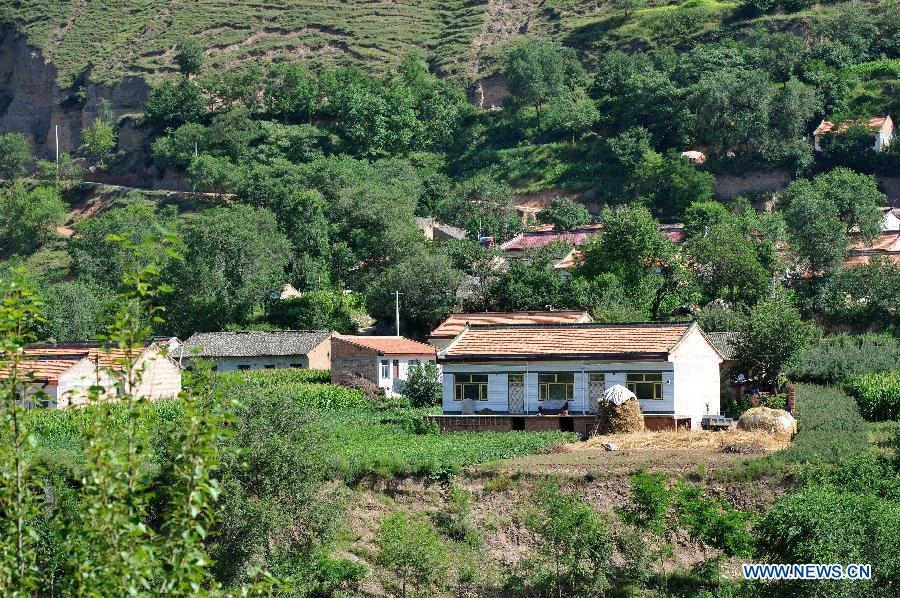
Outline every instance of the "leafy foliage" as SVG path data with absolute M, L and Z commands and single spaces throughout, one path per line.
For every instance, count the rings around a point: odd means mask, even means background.
M 862 414 L 867 420 L 874 421 L 894 420 L 900 418 L 900 372 L 892 371 L 858 375 L 847 381 L 847 390 L 850 395 L 857 399 Z

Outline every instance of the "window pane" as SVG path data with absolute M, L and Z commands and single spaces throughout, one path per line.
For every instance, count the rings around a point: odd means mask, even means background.
M 539 374 L 538 377 L 539 383 L 544 383 L 555 382 L 555 374 Z
M 574 372 L 570 372 L 566 373 L 561 373 L 557 374 L 557 381 L 560 382 L 570 383 L 574 383 Z
M 480 400 L 487 401 L 488 399 L 488 388 L 486 384 L 481 384 L 483 385 L 479 385 L 480 393 Z
M 654 398 L 653 391 L 654 393 L 653 387 L 655 386 L 651 383 L 645 383 L 641 382 L 634 385 L 634 389 L 633 391 L 636 395 L 638 399 L 643 400 L 651 400 Z
M 472 374 L 471 377 L 471 381 L 474 382 L 478 382 L 487 383 L 488 381 L 488 375 L 486 374 Z
M 462 385 L 458 384 L 456 384 L 454 390 L 454 399 L 455 401 L 459 401 L 463 399 L 462 390 Z
M 549 384 L 549 396 L 550 400 L 559 400 L 564 401 L 567 397 L 566 390 L 568 385 L 564 384 L 557 384 Z
M 589 376 L 589 381 L 592 382 L 604 382 L 605 380 L 605 374 L 601 373 L 590 373 Z
M 662 379 L 662 374 L 660 373 L 646 373 L 644 379 L 647 381 L 655 381 L 660 382 Z
M 524 381 L 524 375 L 522 374 L 509 374 L 508 377 L 508 382 L 511 383 L 523 383 Z

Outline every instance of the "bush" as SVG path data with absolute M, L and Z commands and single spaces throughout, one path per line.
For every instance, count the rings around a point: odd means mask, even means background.
M 842 334 L 821 338 L 804 351 L 796 364 L 788 370 L 788 376 L 794 381 L 833 384 L 843 382 L 861 374 L 896 370 L 900 372 L 900 342 L 892 336 L 875 334 L 853 335 Z
M 442 398 L 442 387 L 437 366 L 432 362 L 428 361 L 423 364 L 415 365 L 410 367 L 407 375 L 407 379 L 402 385 L 400 393 L 409 398 L 412 407 L 427 407 L 441 404 Z
M 391 578 L 385 580 L 385 585 L 395 591 L 397 596 L 406 597 L 409 593 L 419 595 L 430 590 L 439 590 L 445 586 L 448 578 L 449 560 L 447 548 L 429 522 L 418 516 L 410 515 L 397 511 L 386 516 L 379 526 L 375 539 L 377 550 L 377 562 L 392 574 Z
M 791 447 L 775 454 L 772 458 L 783 461 L 794 462 L 837 462 L 844 456 L 861 452 L 868 449 L 868 427 L 859 412 L 856 402 L 842 391 L 836 388 L 804 384 L 797 384 L 796 389 L 796 415 L 799 428 Z
M 856 399 L 863 417 L 871 421 L 893 420 L 900 418 L 900 370 L 891 372 L 871 373 L 854 377 L 846 385 L 849 393 Z

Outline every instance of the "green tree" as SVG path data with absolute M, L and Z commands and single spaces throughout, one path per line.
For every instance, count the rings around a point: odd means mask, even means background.
M 103 97 L 98 104 L 97 113 L 93 122 L 90 126 L 82 130 L 83 148 L 87 155 L 102 166 L 104 161 L 116 147 L 117 141 L 117 134 L 114 124 L 111 103 Z
M 825 317 L 836 324 L 854 324 L 865 329 L 890 329 L 900 324 L 900 317 L 896 311 L 896 306 L 900 304 L 900 266 L 884 256 L 871 256 L 867 264 L 850 266 L 837 269 L 827 277 L 817 299 L 817 306 Z
M 29 190 L 20 182 L 15 182 L 11 186 L 0 190 L 0 248 L 4 251 L 26 254 L 36 249 L 53 234 L 53 228 L 64 222 L 67 209 L 56 189 L 48 187 L 39 187 Z
M 613 0 L 612 5 L 615 9 L 622 11 L 627 21 L 632 12 L 645 6 L 647 0 Z
M 538 213 L 538 218 L 541 222 L 553 224 L 557 230 L 571 230 L 591 223 L 591 216 L 583 204 L 564 198 L 557 197 L 552 200 L 549 206 Z
M 161 168 L 187 169 L 195 157 L 195 153 L 207 152 L 207 130 L 204 125 L 197 123 L 186 123 L 155 140 L 152 145 L 152 155 L 154 163 Z
M 582 262 L 577 271 L 577 275 L 590 278 L 609 273 L 615 276 L 621 283 L 629 298 L 635 305 L 648 306 L 652 303 L 659 304 L 655 300 L 659 291 L 666 287 L 664 278 L 656 269 L 671 262 L 674 254 L 674 247 L 659 231 L 659 224 L 645 207 L 632 205 L 605 210 L 601 216 L 603 233 L 584 246 Z
M 593 100 L 586 96 L 582 90 L 562 95 L 551 103 L 548 110 L 547 119 L 550 124 L 550 129 L 562 132 L 567 132 L 571 135 L 570 139 L 571 145 L 575 145 L 577 135 L 588 131 L 600 120 L 601 116 Z
M 803 321 L 798 311 L 782 293 L 769 300 L 759 303 L 753 310 L 746 322 L 736 343 L 735 355 L 739 368 L 750 377 L 770 386 L 774 390 L 778 389 L 780 375 L 793 365 L 812 338 L 814 333 L 813 326 Z
M 535 500 L 535 507 L 526 514 L 526 525 L 536 535 L 538 542 L 534 561 L 529 559 L 526 566 L 530 569 L 531 584 L 536 585 L 532 589 L 545 595 L 564 596 L 599 596 L 612 586 L 612 543 L 608 525 L 604 518 L 576 494 L 563 492 L 556 482 L 545 482 L 539 487 Z
M 192 160 L 187 170 L 187 178 L 193 190 L 199 192 L 209 192 L 219 194 L 233 192 L 237 187 L 237 174 L 234 164 L 226 157 L 218 157 L 203 153 Z
M 378 320 L 387 323 L 393 323 L 395 312 L 395 291 L 400 291 L 400 306 L 401 334 L 408 336 L 423 336 L 436 327 L 457 306 L 457 294 L 462 276 L 445 254 L 422 249 L 416 251 L 394 265 L 387 268 L 370 283 L 366 291 L 366 301 L 369 313 Z
M 652 206 L 655 213 L 660 219 L 670 222 L 677 222 L 681 219 L 685 209 L 693 203 L 711 201 L 714 176 L 710 173 L 699 170 L 685 158 L 674 152 L 663 155 L 650 151 L 637 166 L 633 176 L 633 187 L 636 194 L 647 199 Z
M 145 107 L 143 121 L 159 134 L 169 128 L 176 128 L 186 123 L 193 122 L 199 122 L 205 113 L 204 101 L 199 88 L 191 81 L 186 79 L 176 84 L 168 80 L 155 87 L 149 92 Z
M 42 340 L 51 339 L 57 342 L 69 342 L 99 339 L 106 331 L 112 315 L 112 309 L 115 305 L 115 296 L 112 291 L 95 283 L 79 280 L 55 283 L 50 285 L 41 292 L 44 305 L 44 319 L 37 328 L 37 334 Z
M 162 230 L 175 230 L 177 226 L 176 214 L 173 207 L 158 210 L 154 204 L 136 193 L 126 195 L 126 205 L 105 211 L 93 218 L 86 219 L 76 225 L 68 246 L 74 268 L 80 279 L 94 281 L 107 288 L 116 289 L 127 272 L 144 265 L 131 262 L 140 256 L 123 246 L 116 238 L 127 238 L 135 244 L 160 236 Z M 165 256 L 153 257 L 166 264 Z
M 407 375 L 407 379 L 402 384 L 400 392 L 409 399 L 412 406 L 417 408 L 424 407 L 432 407 L 441 403 L 442 397 L 442 385 L 440 379 L 440 373 L 433 362 L 428 361 L 417 365 L 410 366 Z
M 364 312 L 364 307 L 359 297 L 355 295 L 350 295 L 339 290 L 314 290 L 304 292 L 301 296 L 278 300 L 267 307 L 267 320 L 279 327 L 297 330 L 317 330 L 321 329 L 332 330 L 345 334 L 353 334 L 358 330 L 353 317 Z
M 530 105 L 535 107 L 539 121 L 541 108 L 548 103 L 584 85 L 586 77 L 574 50 L 553 42 L 545 41 L 534 38 L 528 38 L 507 55 L 504 65 L 504 72 L 507 78 L 509 90 L 516 102 L 522 105 Z
M 21 133 L 15 132 L 0 135 L 0 179 L 12 179 L 20 177 L 25 174 L 27 166 L 32 160 L 31 151 L 27 139 Z
M 696 127 L 698 139 L 707 145 L 715 154 L 723 155 L 729 150 L 746 153 L 758 151 L 768 140 L 770 106 L 774 92 L 765 72 L 757 70 L 726 69 L 705 73 L 691 91 L 691 105 L 696 117 Z
M 386 580 L 389 587 L 395 591 L 397 596 L 404 598 L 409 595 L 422 595 L 443 588 L 447 581 L 448 559 L 448 551 L 430 523 L 420 517 L 395 511 L 382 519 L 375 537 L 375 545 L 377 549 L 376 561 L 390 573 L 393 578 Z
M 286 122 L 297 122 L 301 120 L 311 122 L 317 106 L 318 91 L 316 82 L 305 67 L 297 63 L 284 63 L 275 65 L 270 68 L 264 83 L 264 94 L 268 109 L 274 115 L 281 118 Z
M 865 241 L 872 241 L 880 232 L 883 215 L 880 207 L 886 204 L 886 197 L 878 189 L 873 177 L 859 174 L 845 168 L 838 168 L 816 177 L 812 180 L 795 180 L 785 191 L 782 198 L 786 223 L 794 252 L 815 273 L 828 269 L 843 260 L 849 245 L 851 231 Z
M 278 229 L 275 217 L 269 210 L 243 205 L 207 209 L 183 226 L 184 253 L 191 258 L 168 268 L 171 284 L 175 290 L 170 299 L 169 311 L 172 327 L 176 333 L 185 337 L 195 331 L 221 330 L 228 324 L 245 325 L 260 308 L 270 292 L 282 286 L 290 254 L 290 243 Z
M 36 164 L 37 174 L 37 178 L 46 184 L 51 184 L 56 186 L 62 192 L 70 190 L 78 186 L 83 182 L 84 176 L 84 172 L 80 163 L 73 159 L 68 152 L 60 153 L 58 162 L 53 160 L 38 160 Z
M 570 306 L 565 282 L 554 265 L 570 251 L 571 247 L 563 243 L 558 243 L 531 250 L 523 257 L 510 261 L 506 270 L 498 277 L 491 290 L 491 295 L 498 311 L 529 310 L 566 309 Z
M 194 37 L 185 37 L 178 41 L 175 47 L 174 63 L 178 66 L 180 72 L 186 77 L 199 73 L 203 66 L 203 49 L 202 45 L 198 39 Z

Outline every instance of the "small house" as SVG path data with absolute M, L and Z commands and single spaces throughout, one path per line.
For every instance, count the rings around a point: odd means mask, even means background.
M 440 350 L 446 348 L 450 343 L 467 325 L 546 324 L 586 323 L 593 321 L 586 310 L 570 310 L 562 311 L 548 310 L 544 311 L 483 312 L 451 313 L 439 326 L 432 331 L 428 338 L 428 343 Z
M 410 367 L 427 361 L 436 362 L 436 350 L 432 346 L 400 336 L 353 336 L 335 334 L 332 340 L 332 363 L 331 374 L 333 383 L 340 384 L 355 377 L 366 379 L 384 389 L 387 396 L 395 396 L 399 394 L 402 383 L 406 380 Z
M 723 358 L 696 323 L 658 323 L 612 324 L 583 323 L 579 324 L 557 324 L 467 325 L 452 342 L 438 354 L 438 362 L 443 368 L 443 414 L 471 414 L 532 416 L 557 413 L 580 416 L 596 413 L 598 404 L 606 389 L 618 384 L 624 386 L 637 396 L 648 427 L 652 429 L 676 428 L 680 425 L 699 426 L 703 415 L 720 413 L 720 366 Z
M 35 345 L 25 348 L 19 371 L 29 376 L 32 382 L 23 392 L 22 404 L 26 407 L 62 408 L 86 404 L 90 399 L 90 387 L 101 387 L 100 398 L 113 398 L 122 391 L 144 399 L 153 400 L 176 397 L 181 390 L 181 369 L 168 355 L 164 346 L 154 342 L 134 350 L 108 349 L 93 341 L 51 345 Z M 124 366 L 129 362 L 134 364 L 132 378 L 128 379 Z M 9 371 L 0 370 L 0 378 L 8 377 Z
M 823 120 L 813 132 L 813 143 L 815 151 L 822 151 L 821 140 L 825 135 L 842 133 L 848 130 L 852 126 L 863 126 L 871 133 L 873 144 L 872 149 L 877 152 L 883 151 L 889 147 L 895 133 L 894 124 L 889 115 L 882 117 L 872 117 L 865 119 L 844 121 L 837 124 L 831 121 Z
M 266 331 L 196 333 L 186 340 L 174 354 L 175 358 L 185 365 L 196 359 L 209 360 L 217 371 L 251 370 L 285 368 L 320 369 L 326 370 L 331 368 L 331 332 L 326 330 L 295 330 L 270 332 Z

